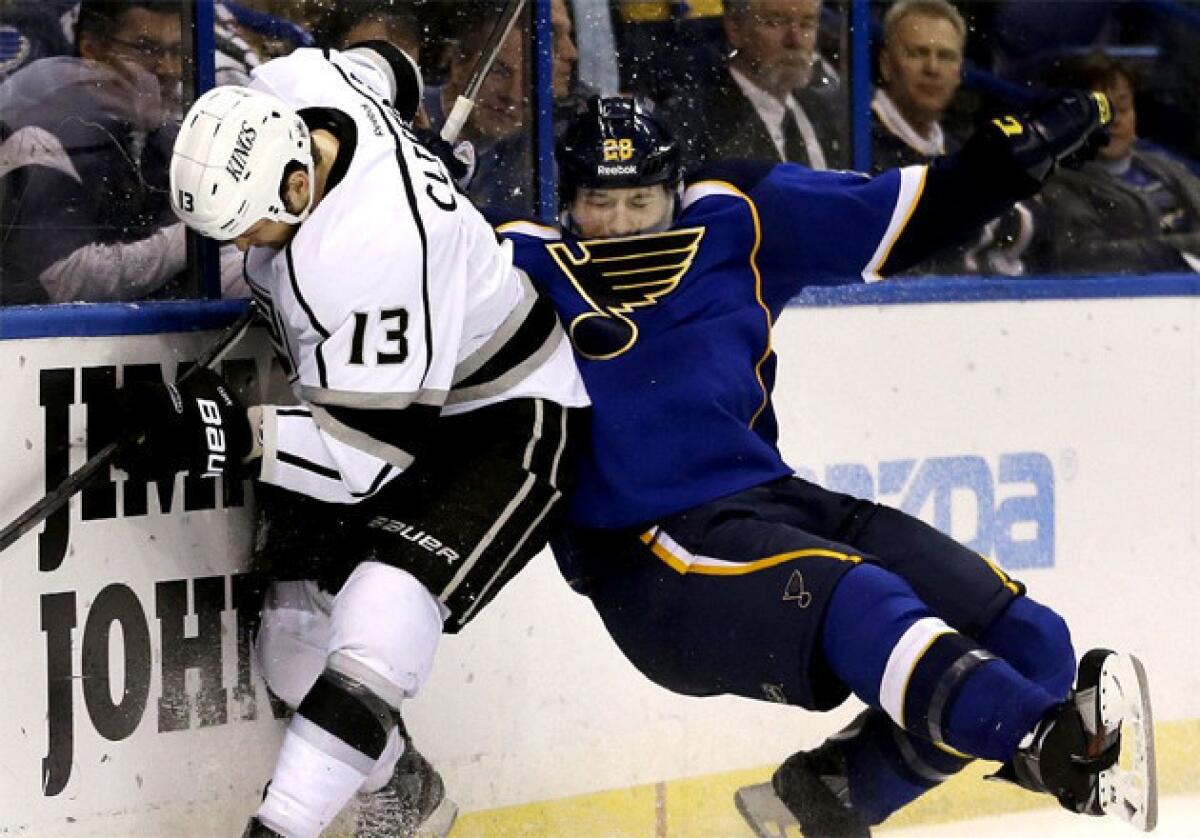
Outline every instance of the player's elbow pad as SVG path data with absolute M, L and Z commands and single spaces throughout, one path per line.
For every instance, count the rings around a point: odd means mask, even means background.
M 1003 178 L 1016 199 L 1027 197 L 1037 191 L 1058 163 L 1079 165 L 1095 156 L 1095 152 L 1109 140 L 1105 128 L 1112 120 L 1111 107 L 1106 96 L 1098 92 L 1073 91 L 1060 96 L 1047 106 L 1026 117 L 1005 116 L 992 119 L 972 135 L 960 154 L 978 170 L 989 172 L 995 177 Z
M 355 52 L 380 67 L 387 78 L 391 93 L 390 98 L 395 109 L 404 121 L 412 123 L 424 97 L 424 84 L 420 67 L 405 51 L 388 41 L 382 40 L 369 40 L 355 43 L 347 48 L 346 52 Z

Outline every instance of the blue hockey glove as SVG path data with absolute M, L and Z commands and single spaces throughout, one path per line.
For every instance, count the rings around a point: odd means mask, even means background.
M 118 389 L 115 398 L 119 448 L 114 463 L 134 477 L 145 480 L 157 480 L 170 477 L 180 470 L 209 477 L 240 472 L 243 458 L 252 450 L 251 430 L 246 411 L 224 380 L 210 369 L 197 369 L 184 381 L 176 384 L 142 383 Z

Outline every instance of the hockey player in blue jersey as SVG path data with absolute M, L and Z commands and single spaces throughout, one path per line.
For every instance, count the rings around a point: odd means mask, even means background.
M 882 505 L 831 492 L 796 477 L 780 455 L 771 398 L 777 367 L 770 332 L 789 300 L 805 287 L 869 281 L 906 268 L 1035 191 L 1059 160 L 1086 152 L 1110 114 L 1102 95 L 1066 95 L 1034 118 L 1009 117 L 988 123 L 954 156 L 870 178 L 849 172 L 816 172 L 789 163 L 726 162 L 682 177 L 676 143 L 665 127 L 628 98 L 595 99 L 573 120 L 558 147 L 563 230 L 517 220 L 497 227 L 515 246 L 516 261 L 551 298 L 571 338 L 594 408 L 591 443 L 572 502 L 571 527 L 556 539 L 555 553 L 572 587 L 590 597 L 610 633 L 631 662 L 657 684 L 686 695 L 734 694 L 821 711 L 838 706 L 852 691 L 870 707 L 855 723 L 817 749 L 787 758 L 767 785 L 739 791 L 737 805 L 760 835 L 776 835 L 794 818 L 806 835 L 860 835 L 976 757 L 1000 763 L 997 776 L 1055 797 L 1069 810 L 1095 815 L 1118 810 L 1142 829 L 1154 824 L 1155 794 L 1145 677 L 1135 658 L 1102 650 L 1088 652 L 1077 667 L 1067 625 L 994 564 L 913 517 Z M 1122 746 L 1134 759 L 1128 770 L 1115 766 Z

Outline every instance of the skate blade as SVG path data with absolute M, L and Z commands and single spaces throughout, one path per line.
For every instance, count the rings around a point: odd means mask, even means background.
M 1099 774 L 1100 805 L 1105 814 L 1124 820 L 1137 829 L 1146 832 L 1153 830 L 1157 821 L 1157 779 L 1152 716 L 1148 683 L 1144 667 L 1136 657 L 1126 654 L 1116 654 L 1107 658 L 1102 667 L 1100 680 L 1102 721 L 1106 727 L 1121 724 L 1121 757 L 1113 767 Z
M 740 788 L 735 793 L 735 805 L 758 838 L 787 838 L 801 835 L 800 828 L 794 817 L 776 794 L 770 782 Z
M 449 833 L 457 817 L 458 811 L 457 805 L 448 798 L 443 798 L 437 807 L 417 828 L 414 838 L 445 838 Z

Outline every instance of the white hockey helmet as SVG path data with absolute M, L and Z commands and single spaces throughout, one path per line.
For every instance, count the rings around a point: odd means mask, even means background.
M 298 114 L 273 95 L 237 86 L 222 86 L 209 91 L 196 100 L 184 120 L 174 146 L 170 169 L 171 201 L 175 213 L 189 227 L 206 236 L 220 240 L 234 239 L 263 218 L 296 225 L 308 217 L 313 202 L 311 189 L 308 204 L 298 215 L 288 211 L 279 193 L 286 167 L 295 160 L 307 170 L 311 183 L 315 181 L 310 132 Z

